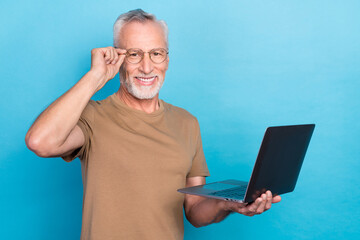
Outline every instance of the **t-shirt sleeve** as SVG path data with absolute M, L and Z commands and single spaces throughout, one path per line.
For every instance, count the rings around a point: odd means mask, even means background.
M 65 156 L 62 156 L 63 160 L 67 162 L 71 162 L 73 160 L 78 157 L 81 159 L 83 159 L 87 158 L 91 145 L 93 131 L 92 128 L 94 121 L 94 101 L 92 100 L 91 99 L 83 111 L 77 124 L 77 126 L 79 126 L 83 133 L 85 138 L 84 145 L 76 149 L 72 152 Z
M 197 120 L 196 121 L 195 125 L 196 129 L 195 131 L 196 137 L 195 143 L 196 145 L 196 150 L 193 158 L 192 165 L 191 169 L 188 174 L 187 177 L 203 176 L 205 177 L 210 175 L 207 165 L 203 150 L 202 142 L 201 137 L 199 124 Z

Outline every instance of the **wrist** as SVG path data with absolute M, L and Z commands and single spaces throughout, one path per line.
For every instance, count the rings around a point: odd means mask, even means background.
M 99 72 L 94 70 L 90 70 L 90 71 L 86 73 L 84 77 L 87 78 L 88 81 L 91 85 L 94 91 L 95 92 L 96 92 L 102 88 L 102 87 L 106 82 L 106 78 L 103 74 Z
M 91 70 L 87 72 L 86 75 L 87 75 L 97 82 L 101 82 L 105 80 L 105 78 L 106 78 L 104 73 L 103 72 L 92 69 L 89 69 Z
M 221 210 L 227 212 L 232 212 L 231 207 L 231 202 L 223 200 L 218 200 L 218 205 Z

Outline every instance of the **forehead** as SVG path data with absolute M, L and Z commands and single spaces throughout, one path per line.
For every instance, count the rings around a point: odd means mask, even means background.
M 166 43 L 165 34 L 160 24 L 156 22 L 151 21 L 147 21 L 143 23 L 141 22 L 134 21 L 124 25 L 120 32 L 120 37 L 119 39 L 121 44 L 120 47 L 125 49 L 134 48 L 139 48 L 146 51 L 150 50 L 154 48 L 166 48 Z

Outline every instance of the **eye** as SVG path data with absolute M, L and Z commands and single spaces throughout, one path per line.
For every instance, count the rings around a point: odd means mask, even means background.
M 153 52 L 152 55 L 155 56 L 161 56 L 165 55 L 165 52 L 161 50 L 157 50 Z
M 133 52 L 129 53 L 129 56 L 132 57 L 138 57 L 139 55 L 140 54 L 136 52 Z

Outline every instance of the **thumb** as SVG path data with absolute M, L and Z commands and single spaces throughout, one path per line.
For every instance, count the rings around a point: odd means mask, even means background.
M 281 201 L 281 196 L 277 195 L 278 196 L 274 196 L 272 200 L 272 203 L 277 203 Z
M 120 55 L 119 54 L 119 59 L 118 60 L 115 64 L 116 69 L 119 69 L 123 62 L 124 62 L 125 56 L 124 54 Z
M 122 49 L 119 49 L 117 48 L 115 49 L 117 53 L 119 56 L 119 58 L 115 65 L 117 69 L 119 69 L 123 62 L 126 56 L 126 50 Z

